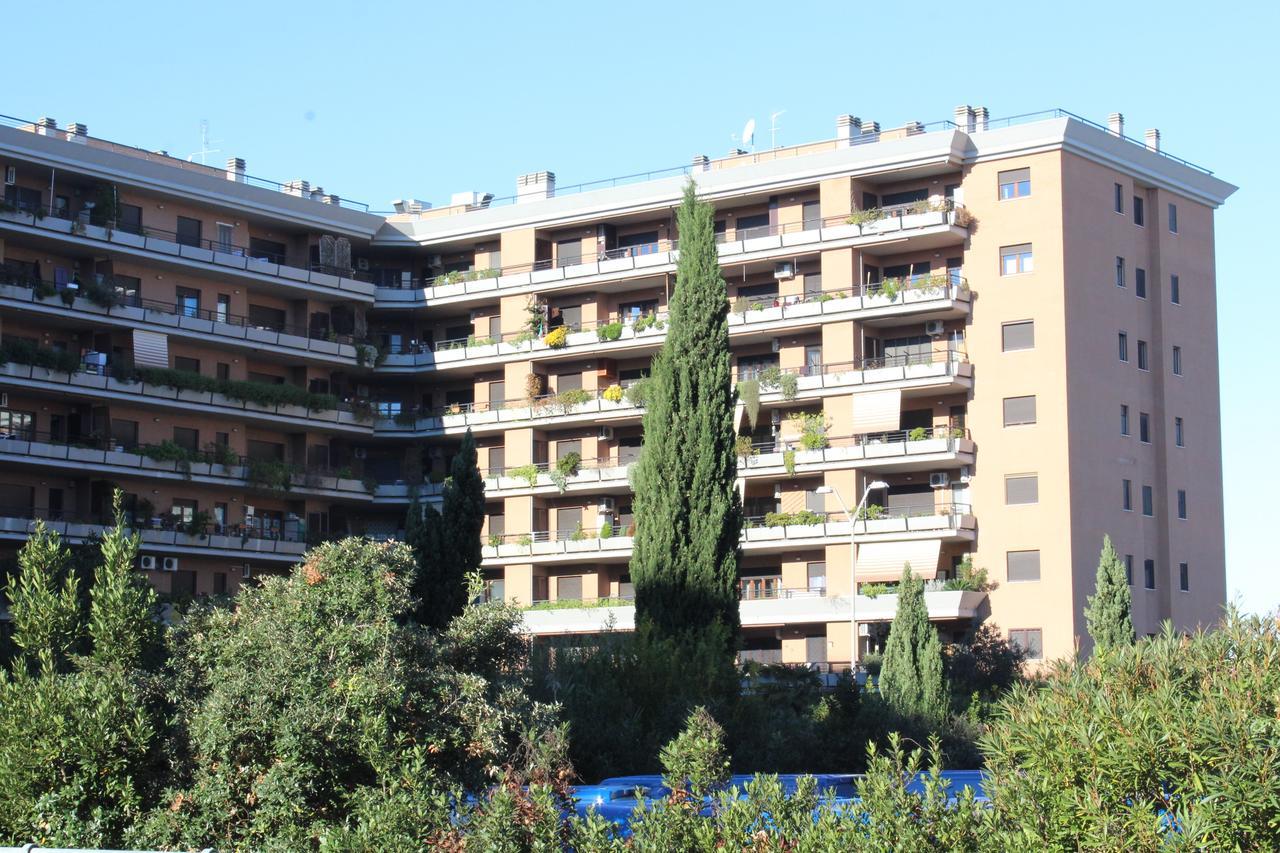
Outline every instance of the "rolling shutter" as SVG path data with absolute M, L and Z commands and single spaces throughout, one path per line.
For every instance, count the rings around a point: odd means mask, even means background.
M 133 356 L 135 365 L 148 367 L 169 368 L 168 337 L 164 334 L 135 330 L 133 332 Z
M 896 431 L 899 427 L 901 415 L 901 390 L 888 390 L 853 394 L 853 434 L 859 434 Z
M 915 541 L 871 543 L 860 545 L 857 552 L 856 576 L 857 582 L 890 582 L 900 580 L 904 564 L 910 564 L 913 574 L 926 580 L 933 579 L 937 574 L 941 545 L 940 539 L 927 539 Z

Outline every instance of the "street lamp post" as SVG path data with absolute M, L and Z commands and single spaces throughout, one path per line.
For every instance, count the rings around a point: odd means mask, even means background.
M 855 510 L 851 514 L 838 490 L 831 486 L 821 486 L 815 489 L 815 493 L 824 495 L 829 494 L 834 496 L 850 526 L 850 577 L 851 593 L 850 597 L 851 613 L 851 646 L 850 650 L 851 666 L 855 680 L 858 662 L 858 650 L 859 640 L 856 613 L 857 583 L 856 576 L 856 545 L 855 538 L 856 520 L 862 513 L 871 492 L 875 490 L 890 488 L 884 481 L 875 480 L 868 483 Z

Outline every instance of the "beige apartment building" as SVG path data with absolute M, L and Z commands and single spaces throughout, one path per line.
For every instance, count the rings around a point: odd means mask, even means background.
M 1101 126 L 1059 111 L 993 121 L 985 108 L 959 107 L 951 121 L 889 128 L 841 115 L 833 140 L 693 162 L 666 172 L 564 188 L 549 170 L 519 176 L 512 197 L 464 191 L 442 207 L 404 199 L 383 215 L 300 180 L 279 185 L 252 177 L 239 158 L 218 169 L 95 138 L 81 125 L 1 120 L 0 248 L 0 553 L 15 552 L 39 518 L 75 542 L 101 531 L 117 486 L 143 542 L 140 570 L 170 598 L 230 593 L 259 574 L 285 571 L 311 542 L 338 535 L 397 536 L 412 496 L 437 501 L 447 462 L 467 428 L 477 436 L 488 501 L 483 562 L 491 593 L 527 607 L 526 626 L 537 635 L 581 635 L 633 625 L 628 565 L 634 528 L 627 471 L 641 450 L 644 379 L 664 336 L 678 250 L 674 211 L 688 177 L 714 206 L 740 394 L 740 484 L 747 516 L 740 576 L 743 658 L 839 668 L 881 648 L 897 603 L 892 587 L 906 562 L 925 579 L 928 611 L 947 640 L 989 621 L 1036 658 L 1061 656 L 1088 642 L 1082 612 L 1106 533 L 1129 564 L 1137 631 L 1153 633 L 1166 618 L 1183 630 L 1216 620 L 1225 597 L 1213 215 L 1235 187 L 1161 150 L 1158 131 L 1130 139 L 1118 114 Z M 975 585 L 965 567 L 985 570 L 988 584 Z

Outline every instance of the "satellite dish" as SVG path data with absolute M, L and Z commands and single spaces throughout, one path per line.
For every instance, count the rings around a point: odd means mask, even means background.
M 751 118 L 746 123 L 742 132 L 742 142 L 744 146 L 754 146 L 754 135 L 756 124 L 755 119 Z

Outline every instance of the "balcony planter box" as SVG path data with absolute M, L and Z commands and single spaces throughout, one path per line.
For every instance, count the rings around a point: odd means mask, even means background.
M 903 456 L 906 451 L 903 442 L 893 442 L 875 443 L 864 445 L 864 451 L 866 459 L 877 459 Z
M 159 389 L 170 393 L 161 396 L 171 396 L 180 401 L 198 403 L 209 403 L 211 400 L 211 392 L 189 389 L 176 390 L 162 385 Z M 240 406 L 238 402 L 233 405 Z M 148 386 L 149 389 L 153 386 Z
M 195 246 L 181 245 L 180 255 L 184 258 L 207 263 L 213 263 L 214 253 L 212 250 Z
M 496 347 L 498 355 L 511 355 L 529 351 L 529 342 L 525 342 L 517 343 L 504 341 L 498 343 Z
M 780 467 L 784 464 L 783 458 L 783 454 L 779 452 L 770 452 L 746 457 L 746 468 L 751 469 L 756 469 Z
M 933 454 L 946 453 L 949 449 L 949 443 L 948 439 L 942 438 L 930 438 L 925 440 L 911 441 L 907 441 L 907 452 L 910 454 Z
M 563 268 L 565 278 L 574 278 L 597 274 L 600 271 L 598 263 L 593 262 L 569 265 Z
M 306 551 L 307 547 L 306 542 L 280 541 L 276 543 L 278 552 L 299 555 L 303 554 Z
M 342 278 L 336 275 L 316 271 L 312 271 L 308 280 L 312 285 L 337 289 L 341 288 Z
M 927 211 L 919 213 L 907 215 L 901 218 L 901 229 L 909 229 L 920 228 L 947 224 L 947 211 Z
M 231 536 L 220 534 L 210 534 L 206 542 L 208 547 L 226 550 L 239 550 L 241 546 L 241 538 L 238 536 Z
M 906 519 L 908 530 L 915 531 L 949 529 L 952 525 L 951 516 L 947 515 L 928 515 L 926 516 L 913 517 Z
M 145 241 L 145 248 L 150 251 L 176 256 L 180 255 L 181 247 L 176 243 L 167 240 L 151 237 L 147 237 Z
M 845 458 L 837 455 L 838 451 L 851 449 L 849 448 L 829 448 L 825 450 L 820 449 L 816 450 L 796 450 L 795 461 L 796 465 L 809 464 L 816 464 L 835 459 Z M 782 464 L 780 459 L 778 464 Z
M 948 295 L 943 287 L 930 285 L 924 287 L 908 289 L 901 294 L 901 301 L 904 303 L 919 303 L 938 300 L 943 298 Z
M 743 245 L 741 241 L 729 241 L 718 244 L 718 252 L 719 256 L 733 255 L 742 253 L 743 249 Z
M 591 345 L 599 341 L 596 331 L 582 331 L 569 334 L 566 339 L 566 346 L 576 346 Z
M 530 273 L 530 282 L 533 284 L 539 284 L 548 282 L 561 280 L 564 278 L 565 270 L 557 267 L 544 270 L 535 270 Z
M 465 347 L 460 346 L 434 350 L 434 359 L 437 364 L 446 363 L 456 363 L 465 360 L 467 351 Z
M 464 351 L 465 357 L 470 359 L 491 358 L 499 355 L 499 344 L 494 343 L 467 347 Z
M 68 447 L 66 450 L 66 459 L 73 461 L 89 462 L 99 464 L 103 463 L 103 451 L 92 448 L 86 448 Z
M 786 538 L 791 539 L 800 539 L 821 538 L 827 535 L 825 524 L 819 522 L 818 524 L 802 525 L 792 525 L 785 528 Z
M 242 270 L 246 268 L 246 258 L 244 255 L 219 251 L 213 251 L 213 261 L 217 264 Z
M 898 380 L 904 377 L 904 369 L 899 367 L 886 367 L 867 370 L 863 371 L 862 380 L 864 383 L 868 384 Z
M 139 467 L 144 470 L 170 472 L 175 472 L 177 469 L 177 462 L 170 460 L 154 460 L 144 456 L 140 458 L 140 463 Z
M 500 276 L 497 280 L 498 288 L 502 289 L 526 286 L 531 283 L 530 273 L 525 272 L 523 273 L 515 273 Z
M 142 542 L 154 544 L 168 544 L 175 540 L 172 531 L 150 528 L 145 528 L 139 531 L 139 535 Z
M 117 229 L 112 232 L 109 241 L 115 244 L 137 248 L 144 248 L 146 244 L 146 238 L 142 235 Z
M 441 299 L 453 297 L 462 296 L 466 294 L 466 287 L 464 282 L 456 282 L 451 284 L 444 284 L 432 287 L 431 292 L 431 299 Z
M 467 425 L 468 415 L 460 413 L 458 414 L 447 414 L 441 417 L 444 428 L 462 427 Z
M 633 260 L 635 268 L 645 268 L 666 265 L 674 262 L 675 253 L 671 251 L 636 256 Z
M 600 550 L 605 551 L 624 551 L 630 549 L 633 545 L 633 538 L 629 536 L 615 536 L 613 537 L 607 537 L 599 540 L 600 544 Z
M 665 336 L 667 331 L 666 324 L 670 320 L 664 319 L 663 322 L 664 325 L 660 328 L 656 326 L 650 326 L 633 334 L 636 339 L 641 339 Z
M 873 520 L 859 521 L 857 527 L 857 533 L 876 534 L 902 532 L 907 530 L 906 520 L 901 518 L 886 518 Z
M 548 541 L 544 542 L 534 542 L 531 547 L 531 551 L 532 555 L 539 556 L 556 555 L 564 552 L 563 542 L 557 541 Z
M 760 323 L 765 322 L 778 321 L 783 319 L 783 307 L 770 306 L 760 310 L 752 309 L 747 311 L 745 315 L 748 323 Z
M 505 476 L 498 476 L 498 477 L 486 480 L 486 485 L 490 482 L 494 483 L 493 489 L 504 491 L 529 487 L 527 481 L 522 478 L 517 478 Z
M 629 270 L 635 267 L 634 258 L 628 257 L 608 259 L 599 262 L 598 269 L 601 274 L 614 273 Z
M 516 543 L 502 543 L 495 549 L 491 549 L 486 547 L 485 551 L 496 550 L 496 556 L 501 557 L 516 557 L 529 555 L 531 552 L 532 545 L 527 546 Z
M 67 234 L 71 233 L 72 221 L 46 216 L 45 218 L 36 222 L 36 227 L 40 228 L 47 231 L 52 231 Z
M 905 378 L 923 378 L 936 376 L 945 374 L 946 363 L 935 363 L 932 364 L 906 365 L 904 371 Z
M 599 480 L 604 481 L 611 480 L 626 479 L 628 470 L 627 466 L 610 466 L 598 468 Z
M 563 542 L 565 553 L 576 553 L 595 552 L 600 550 L 599 540 L 589 537 L 582 540 L 574 540 L 570 539 Z
M 500 410 L 486 410 L 484 411 L 474 412 L 466 417 L 466 422 L 473 424 L 485 424 L 498 422 L 500 418 Z
M 107 377 L 95 374 L 77 373 L 70 377 L 70 384 L 75 386 L 98 389 L 105 388 L 107 381 Z
M 498 288 L 498 280 L 496 276 L 489 278 L 483 278 L 464 283 L 466 293 L 480 293 L 496 291 Z
M 789 319 L 796 318 L 818 316 L 823 313 L 823 303 L 816 302 L 799 303 L 786 306 L 782 309 L 785 317 Z
M 746 535 L 747 541 L 779 541 L 786 538 L 784 527 L 779 526 L 777 527 L 754 527 L 746 529 Z
M 782 246 L 790 246 L 801 245 L 818 242 L 820 239 L 820 231 L 817 227 L 812 229 L 796 232 L 785 233 L 781 235 Z
M 273 410 L 280 415 L 301 418 L 306 418 L 310 416 L 310 411 L 304 406 L 288 404 L 283 404 Z
M 823 241 L 830 241 L 848 239 L 860 236 L 864 233 L 856 224 L 842 223 L 822 228 L 820 234 Z

